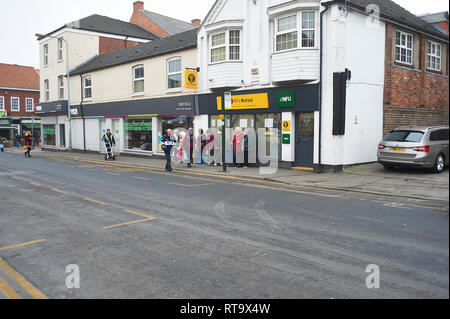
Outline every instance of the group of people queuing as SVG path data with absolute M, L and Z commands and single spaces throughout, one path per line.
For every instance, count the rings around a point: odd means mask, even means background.
M 205 164 L 219 166 L 222 164 L 222 151 L 221 147 L 222 131 L 210 129 L 205 132 L 202 128 L 198 129 L 198 133 L 196 137 L 192 128 L 187 131 L 183 130 L 175 132 L 169 128 L 166 134 L 162 137 L 161 144 L 162 149 L 165 153 L 166 161 L 166 171 L 172 171 L 172 156 L 182 163 L 187 163 L 187 167 L 191 168 L 194 163 L 194 154 L 197 154 L 196 158 L 198 164 Z M 234 132 L 230 147 L 232 154 L 232 166 L 248 168 L 256 164 L 256 157 L 251 154 L 256 154 L 255 149 L 256 142 L 254 130 L 250 129 L 244 129 L 237 127 Z M 175 153 L 172 149 L 176 146 Z

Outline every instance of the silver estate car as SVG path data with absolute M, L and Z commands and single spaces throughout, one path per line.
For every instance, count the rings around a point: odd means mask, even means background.
M 386 169 L 390 169 L 396 166 L 404 166 L 428 168 L 432 169 L 435 173 L 441 173 L 449 163 L 449 126 L 432 126 L 428 127 L 422 126 L 402 126 L 390 132 L 378 145 L 378 162 L 383 165 Z

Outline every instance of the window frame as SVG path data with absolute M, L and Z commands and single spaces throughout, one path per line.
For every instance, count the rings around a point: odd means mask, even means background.
M 64 60 L 63 47 L 64 47 L 63 42 L 64 41 L 60 38 L 58 38 L 58 48 L 57 52 L 58 60 L 59 62 Z
M 441 72 L 442 68 L 442 45 L 439 43 L 429 40 L 427 42 L 427 69 L 430 70 L 434 71 Z M 437 60 L 439 60 L 439 64 L 438 68 L 434 67 L 432 67 L 432 58 L 435 58 L 435 67 L 437 64 Z M 437 48 L 439 48 L 439 55 L 437 55 Z M 435 47 L 434 53 L 435 52 L 434 54 L 432 49 L 434 45 Z
M 0 96 L 0 111 L 3 111 L 4 112 L 6 108 L 5 105 L 5 98 L 4 96 Z
M 28 112 L 34 112 L 34 98 L 25 98 L 25 111 Z M 29 104 L 28 103 L 30 100 L 31 102 L 31 110 L 28 109 Z
M 227 62 L 242 62 L 242 29 L 233 27 L 231 27 L 224 30 L 223 29 L 210 34 L 209 39 L 209 64 L 215 64 Z M 220 49 L 221 48 L 225 48 L 224 60 L 214 61 L 212 60 L 213 56 L 212 51 L 216 49 Z M 213 37 L 224 33 L 224 42 L 225 43 L 213 46 Z M 231 47 L 238 47 L 239 49 L 238 54 L 240 59 L 231 59 Z M 234 43 L 230 43 L 232 37 L 230 36 L 231 32 L 238 32 L 239 36 L 239 44 Z
M 83 77 L 83 101 L 91 101 L 92 99 L 92 77 L 91 75 L 87 75 Z M 86 91 L 88 88 L 90 91 L 90 96 L 88 97 L 87 98 Z M 86 80 L 89 79 L 90 81 L 90 86 L 86 86 Z
M 11 103 L 11 112 L 20 112 L 20 97 L 11 97 L 10 101 Z M 13 100 L 17 100 L 17 110 L 13 109 Z
M 58 76 L 58 94 L 59 100 L 64 100 L 64 96 L 65 92 L 64 87 L 64 77 L 65 76 L 62 75 Z
M 132 67 L 132 73 L 133 83 L 132 88 L 133 96 L 143 96 L 145 93 L 145 69 L 143 64 L 139 64 L 141 65 L 136 65 Z M 140 82 L 141 80 L 143 84 L 143 88 L 142 91 L 137 92 L 135 91 L 136 87 L 136 82 Z M 138 69 L 141 68 L 143 69 L 143 76 L 139 78 L 136 78 L 136 69 Z
M 167 59 L 167 65 L 166 63 L 167 71 L 167 91 L 169 92 L 178 91 L 182 90 L 183 86 L 183 76 L 182 57 L 180 56 L 176 57 L 174 57 Z M 169 76 L 177 75 L 178 73 L 180 76 L 180 86 L 178 87 L 170 88 L 169 85 L 170 81 Z M 180 70 L 175 72 L 170 72 L 170 62 L 180 61 Z
M 44 44 L 43 49 L 43 55 L 44 59 L 43 64 L 44 66 L 48 66 L 49 62 L 49 48 L 48 44 Z
M 50 100 L 50 84 L 49 79 L 45 79 L 44 82 L 44 101 L 47 102 Z
M 409 33 L 398 30 L 396 30 L 395 52 L 394 53 L 395 58 L 395 62 L 412 66 L 414 63 L 414 35 Z M 406 61 L 402 61 L 401 58 L 401 50 L 404 49 L 406 50 L 405 58 L 406 56 Z M 408 62 L 408 57 L 407 52 L 410 51 L 411 53 L 411 60 L 412 61 Z M 408 37 L 411 37 L 411 48 L 408 48 Z M 402 45 L 402 35 L 405 35 L 405 45 Z M 397 48 L 399 48 L 399 55 L 398 55 L 400 59 L 397 59 Z M 396 44 L 399 38 L 400 44 Z
M 317 23 L 318 19 L 318 11 L 311 9 L 305 9 L 297 11 L 279 15 L 274 18 L 274 39 L 273 52 L 278 53 L 287 52 L 293 50 L 299 50 L 318 49 L 317 45 L 318 29 Z M 280 35 L 295 33 L 295 31 L 297 35 L 296 46 L 291 48 L 277 50 L 278 44 L 277 40 Z M 296 24 L 295 28 L 279 31 L 279 24 L 280 20 L 295 16 L 296 18 Z M 314 18 L 313 24 L 313 28 L 303 28 L 304 13 L 312 13 Z M 303 31 L 312 31 L 313 33 L 312 42 L 313 40 L 313 46 L 303 46 Z

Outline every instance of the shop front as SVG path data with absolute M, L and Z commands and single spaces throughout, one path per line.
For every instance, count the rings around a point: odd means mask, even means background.
M 247 130 L 253 130 L 256 134 L 257 162 L 264 163 L 275 160 L 289 162 L 295 166 L 299 165 L 307 167 L 313 167 L 314 141 L 314 112 L 318 110 L 318 85 L 301 85 L 294 87 L 282 87 L 263 90 L 233 91 L 231 108 L 225 110 L 226 122 L 226 128 L 230 128 L 233 133 L 236 129 Z M 220 94 L 213 94 L 199 95 L 199 106 L 200 114 L 209 114 L 209 127 L 222 130 L 222 103 Z M 232 137 L 227 136 L 227 143 L 232 142 Z

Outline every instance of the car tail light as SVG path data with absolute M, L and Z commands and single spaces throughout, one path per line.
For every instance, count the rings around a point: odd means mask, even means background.
M 410 149 L 414 150 L 418 152 L 424 152 L 428 153 L 430 150 L 430 146 L 420 146 L 418 147 L 413 147 Z
M 378 147 L 378 149 L 384 149 L 385 147 L 385 145 L 379 144 Z

